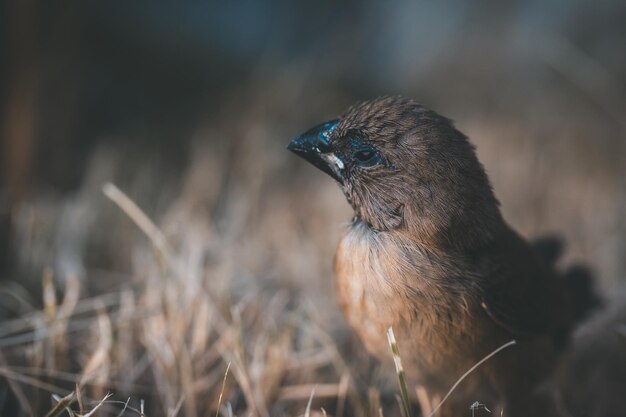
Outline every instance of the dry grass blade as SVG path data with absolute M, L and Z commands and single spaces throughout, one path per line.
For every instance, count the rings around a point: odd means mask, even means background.
M 368 404 L 367 415 L 376 416 L 381 408 L 381 399 L 380 392 L 377 388 L 370 387 L 368 390 Z
M 83 367 L 80 379 L 80 385 L 84 385 L 95 380 L 97 385 L 104 386 L 108 379 L 111 349 L 113 345 L 113 334 L 112 325 L 109 317 L 104 309 L 100 307 L 98 310 L 98 343 L 96 348 Z
M 337 406 L 336 417 L 343 417 L 346 405 L 347 396 L 350 382 L 351 378 L 349 372 L 343 372 L 339 384 L 338 402 Z
M 56 289 L 54 284 L 53 275 L 51 269 L 47 268 L 43 274 L 42 283 L 43 295 L 44 311 L 46 318 L 48 322 L 52 322 L 56 319 L 57 313 L 57 304 Z
M 126 213 L 129 217 L 146 235 L 152 243 L 156 251 L 160 254 L 167 260 L 171 259 L 172 255 L 172 251 L 165 237 L 161 231 L 139 207 L 124 193 L 112 183 L 106 183 L 103 187 L 103 191 L 105 195 L 118 205 L 119 208 Z
M 129 396 L 124 404 L 124 407 L 122 409 L 117 415 L 117 417 L 122 417 L 122 416 L 128 408 L 128 405 L 130 401 L 130 397 Z
M 27 405 L 29 404 L 28 399 L 21 389 L 19 385 L 14 382 L 18 382 L 52 393 L 64 390 L 60 386 L 45 382 L 38 378 L 25 375 L 15 372 L 8 368 L 0 365 L 0 375 L 6 378 L 12 390 L 16 389 L 18 391 L 13 393 L 19 398 L 17 399 L 23 398 Z
M 478 367 L 489 359 L 494 356 L 501 351 L 507 348 L 516 344 L 516 340 L 512 340 L 501 346 L 486 356 L 473 366 L 460 377 L 451 388 L 444 397 L 434 409 L 427 417 L 432 417 L 439 409 L 461 382 Z
M 433 412 L 432 402 L 426 390 L 421 384 L 416 387 L 416 392 L 418 401 L 423 415 L 429 415 Z
M 75 392 L 77 396 L 77 400 L 80 414 L 84 414 L 84 407 L 82 397 L 82 392 L 79 384 L 76 384 Z
M 111 397 L 112 395 L 113 394 L 109 393 L 105 395 L 105 396 L 94 408 L 87 413 L 82 416 L 83 417 L 92 417 L 97 410 L 105 403 L 107 399 Z
M 168 416 L 166 417 L 174 417 L 178 416 L 179 413 L 185 398 L 184 396 L 181 396 L 174 408 L 168 412 Z
M 59 415 L 76 400 L 77 396 L 75 391 L 73 391 L 66 396 L 61 398 L 55 395 L 52 396 L 57 402 L 55 406 L 44 416 L 47 417 L 55 417 Z
M 225 388 L 228 374 L 229 370 L 230 370 L 231 362 L 229 362 L 225 371 L 220 392 L 218 399 L 216 415 L 216 417 L 218 417 Z
M 312 389 L 314 389 L 318 398 L 340 398 L 342 388 L 340 384 L 304 384 L 300 385 L 296 385 L 284 386 L 279 393 L 279 398 L 282 400 L 300 400 L 308 398 Z
M 10 388 L 13 393 L 18 401 L 20 405 L 29 415 L 33 415 L 33 411 L 25 394 L 21 387 L 12 379 L 10 374 L 8 375 L 5 373 L 3 371 L 6 366 L 7 361 L 0 350 L 0 375 L 5 377 Z
M 388 341 L 392 351 L 393 358 L 400 387 L 403 413 L 406 417 L 412 417 L 412 410 L 408 394 L 408 392 L 405 373 L 402 364 L 399 350 L 392 327 L 388 327 L 387 334 Z
M 304 417 L 310 417 L 311 411 L 311 407 L 312 403 L 315 393 L 316 387 L 314 387 L 311 392 L 307 405 L 305 410 Z
M 24 315 L 18 318 L 4 321 L 0 325 L 0 336 L 4 337 L 13 333 L 17 333 L 32 329 L 33 323 L 38 319 L 43 317 L 43 312 L 38 310 Z M 98 295 L 97 297 L 87 298 L 77 302 L 75 307 L 72 307 L 72 315 L 77 315 L 89 313 L 93 311 L 96 300 L 104 307 L 111 307 L 119 304 L 119 294 L 115 292 Z M 2 343 L 3 337 L 0 341 L 2 347 L 12 346 L 10 344 Z M 68 282 L 66 286 L 66 291 L 70 292 L 68 285 L 73 285 Z M 59 315 L 62 317 L 70 317 L 62 315 L 60 310 Z M 73 287 L 71 291 L 78 293 Z M 68 304 L 67 309 L 70 308 Z

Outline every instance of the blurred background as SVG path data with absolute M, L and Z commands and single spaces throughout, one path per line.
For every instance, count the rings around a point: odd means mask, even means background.
M 597 286 L 606 292 L 626 278 L 626 3 L 618 0 L 448 1 L 343 2 L 311 1 L 167 2 L 163 1 L 103 2 L 68 0 L 64 2 L 0 1 L 0 415 L 41 415 L 73 391 L 72 409 L 86 412 L 112 393 L 100 406 L 103 415 L 136 415 L 143 399 L 148 415 L 301 415 L 316 385 L 312 413 L 339 415 L 399 415 L 392 384 L 380 375 L 387 371 L 369 360 L 346 326 L 333 298 L 332 258 L 339 233 L 352 215 L 340 191 L 330 180 L 284 150 L 288 140 L 317 123 L 335 117 L 354 101 L 395 94 L 410 96 L 451 119 L 472 139 L 493 183 L 507 220 L 527 238 L 556 233 L 568 242 L 562 264 L 585 263 L 595 271 Z M 154 225 L 141 218 L 139 207 Z

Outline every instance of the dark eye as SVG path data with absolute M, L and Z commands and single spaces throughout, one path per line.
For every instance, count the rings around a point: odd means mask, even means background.
M 371 167 L 376 165 L 385 163 L 384 159 L 377 148 L 369 143 L 365 142 L 355 135 L 354 137 L 350 138 L 350 146 L 351 158 L 355 165 L 362 167 Z
M 369 166 L 373 165 L 377 162 L 378 158 L 378 152 L 375 148 L 367 147 L 365 148 L 361 148 L 354 151 L 354 157 L 357 162 L 361 165 L 365 166 Z
M 355 158 L 359 160 L 361 162 L 366 162 L 373 158 L 375 155 L 374 151 L 368 150 L 360 150 L 362 151 L 357 151 L 355 154 Z

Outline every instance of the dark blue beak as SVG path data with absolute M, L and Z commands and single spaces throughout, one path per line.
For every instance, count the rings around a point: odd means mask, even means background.
M 334 120 L 315 126 L 291 141 L 286 148 L 304 159 L 339 182 L 343 183 L 342 173 L 343 169 L 343 162 L 334 154 L 329 142 L 329 139 L 333 129 L 337 126 L 339 120 Z

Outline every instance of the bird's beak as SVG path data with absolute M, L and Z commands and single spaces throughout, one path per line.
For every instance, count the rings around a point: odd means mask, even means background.
M 338 120 L 333 120 L 316 126 L 310 129 L 303 134 L 292 140 L 286 148 L 304 159 L 333 178 L 340 183 L 344 183 L 342 174 L 344 167 L 344 163 L 333 151 L 330 145 L 329 140 L 331 132 L 338 125 Z

